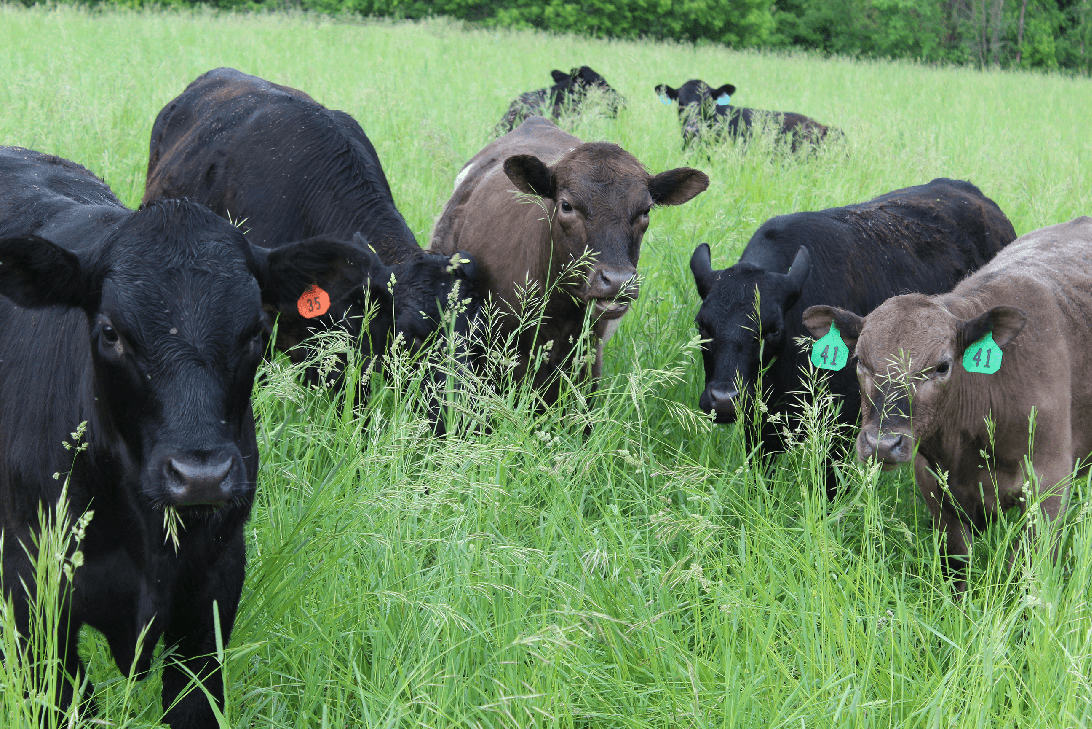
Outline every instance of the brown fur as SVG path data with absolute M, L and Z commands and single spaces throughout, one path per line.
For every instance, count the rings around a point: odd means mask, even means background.
M 1042 492 L 1041 511 L 1052 521 L 1066 505 L 1072 469 L 1092 452 L 1092 381 L 1086 376 L 1092 366 L 1092 218 L 1084 217 L 1029 233 L 1002 250 L 993 261 L 945 295 L 930 297 L 914 294 L 891 298 L 865 318 L 848 319 L 843 312 L 815 306 L 804 314 L 815 335 L 825 333 L 834 314 L 850 348 L 855 340 L 862 394 L 862 429 L 857 442 L 859 458 L 876 458 L 891 467 L 913 459 L 917 483 L 938 527 L 947 535 L 947 554 L 961 562 L 971 553 L 972 529 L 981 529 L 998 510 L 1022 505 L 1035 495 L 1023 493 L 1026 457 L 1032 464 Z M 966 372 L 962 363 L 964 349 L 990 330 L 1003 353 L 1001 369 L 993 374 Z M 1029 452 L 1029 420 L 1033 407 L 1036 413 L 1033 449 Z M 947 472 L 949 494 L 939 487 L 937 473 Z M 991 448 L 987 418 L 997 424 Z M 965 589 L 965 578 L 959 576 L 956 589 Z
M 593 379 L 601 375 L 602 346 L 639 292 L 633 282 L 642 238 L 649 222 L 648 210 L 654 205 L 679 205 L 706 189 L 708 177 L 695 169 L 681 168 L 650 176 L 638 160 L 615 144 L 583 142 L 542 117 L 531 117 L 518 128 L 487 146 L 464 167 L 453 194 L 433 229 L 431 250 L 443 253 L 465 250 L 475 257 L 493 298 L 509 316 L 504 318 L 502 336 L 512 333 L 522 311 L 517 291 L 529 282 L 538 283 L 540 293 L 553 284 L 540 330 L 528 333 L 519 344 L 521 358 L 515 376 L 524 377 L 533 343 L 554 342 L 547 365 L 535 373 L 535 386 L 546 388 L 545 401 L 556 400 L 555 372 L 572 351 L 588 309 L 591 305 L 597 343 Z M 570 262 L 590 253 L 595 263 L 566 282 L 558 279 Z

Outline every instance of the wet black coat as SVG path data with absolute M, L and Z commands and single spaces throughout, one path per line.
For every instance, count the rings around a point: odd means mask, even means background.
M 717 271 L 711 269 L 709 248 L 704 243 L 696 249 L 690 264 L 702 303 L 695 320 L 701 337 L 711 340 L 702 346 L 706 385 L 698 403 L 703 411 L 714 413 L 718 422 L 734 422 L 740 394 L 735 385 L 739 377 L 747 395 L 753 392 L 761 363 L 769 367 L 763 381 L 770 412 L 789 414 L 791 427 L 796 427 L 792 393 L 799 392 L 811 345 L 798 346 L 797 337 L 810 337 L 801 314 L 809 305 L 830 304 L 864 316 L 891 296 L 907 292 L 942 293 L 951 290 L 961 279 L 981 267 L 1016 237 L 1013 227 L 997 205 L 967 181 L 936 179 L 927 184 L 894 191 L 864 203 L 814 212 L 800 212 L 771 218 L 754 233 L 736 265 Z M 859 411 L 860 399 L 853 361 L 829 378 L 830 390 L 841 398 L 840 421 L 852 425 Z M 776 429 L 767 425 L 762 435 L 765 447 L 776 450 L 783 447 Z M 756 290 L 761 303 L 759 327 L 755 321 Z
M 396 207 L 378 155 L 360 125 L 346 113 L 325 108 L 303 92 L 225 67 L 204 73 L 159 112 L 152 129 L 145 200 L 184 197 L 202 202 L 220 215 L 239 222 L 251 244 L 267 247 L 320 235 L 350 240 L 358 232 L 390 268 L 378 276 L 383 290 L 394 276 L 393 299 L 395 328 L 410 346 L 418 346 L 441 325 L 439 302 L 447 303 L 453 287 L 473 301 L 458 325 L 462 331 L 479 304 L 473 289 L 474 266 L 469 254 L 458 258 L 470 262 L 452 264 L 451 258 L 423 251 Z M 386 320 L 372 326 L 372 350 L 383 351 L 388 347 Z M 300 332 L 278 346 L 289 347 L 308 335 Z M 374 291 L 373 299 L 389 311 L 380 291 Z
M 86 624 L 102 632 L 122 673 L 148 670 L 152 651 L 161 636 L 222 706 L 224 691 L 215 652 L 213 601 L 217 602 L 224 644 L 230 636 L 245 576 L 244 526 L 255 494 L 258 454 L 250 396 L 270 325 L 265 309 L 291 307 L 306 288 L 317 283 L 337 296 L 364 283 L 367 261 L 348 245 L 318 241 L 267 251 L 251 247 L 238 229 L 194 202 L 160 201 L 133 212 L 124 207 L 104 183 L 73 162 L 19 148 L 0 148 L 0 439 L 0 529 L 3 533 L 3 595 L 12 600 L 19 632 L 26 636 L 31 617 L 24 585 L 34 588 L 34 573 L 24 548 L 32 548 L 41 509 L 52 513 L 67 480 L 68 508 L 74 519 L 93 510 L 82 544 L 83 565 L 77 569 L 61 623 L 60 653 L 69 676 L 85 672 L 76 650 L 80 628 Z M 164 719 L 173 727 L 215 727 L 210 701 L 198 688 L 185 695 Z M 163 672 L 163 706 L 166 711 L 189 681 L 183 668 L 168 662 Z M 177 548 L 165 542 L 164 507 L 174 507 L 184 523 Z M 73 689 L 67 682 L 56 701 L 69 704 Z M 66 449 L 80 429 L 79 449 Z M 138 655 L 137 636 L 150 624 Z

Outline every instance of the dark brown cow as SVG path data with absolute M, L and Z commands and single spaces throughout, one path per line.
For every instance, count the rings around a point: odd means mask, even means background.
M 1092 218 L 1085 217 L 1029 233 L 1002 250 L 991 263 L 959 284 L 951 293 L 937 296 L 914 294 L 892 297 L 864 319 L 841 309 L 816 305 L 804 312 L 805 322 L 816 337 L 826 335 L 833 320 L 850 350 L 856 349 L 861 390 L 862 429 L 856 442 L 860 459 L 876 458 L 889 468 L 914 460 L 916 481 L 939 529 L 946 535 L 950 567 L 957 567 L 956 590 L 965 590 L 967 580 L 960 567 L 971 551 L 972 528 L 981 529 L 999 510 L 1022 505 L 1036 495 L 1024 492 L 1026 462 L 1032 463 L 1042 496 L 1041 507 L 1046 518 L 1054 520 L 1067 501 L 1070 476 L 1078 462 L 1092 453 L 1092 270 Z M 1034 410 L 1034 446 L 1029 453 L 1029 424 Z M 947 472 L 947 489 L 938 484 L 937 474 Z
M 453 193 L 434 229 L 430 249 L 444 254 L 465 250 L 475 256 L 491 295 L 511 315 L 503 319 L 501 336 L 515 332 L 522 309 L 517 291 L 530 281 L 549 293 L 541 327 L 520 337 L 520 362 L 515 373 L 518 378 L 527 374 L 528 356 L 535 343 L 554 342 L 545 365 L 535 372 L 533 382 L 548 403 L 557 399 L 558 385 L 553 375 L 571 354 L 590 306 L 597 348 L 591 375 L 596 380 L 601 373 L 603 347 L 638 294 L 634 281 L 641 243 L 653 205 L 680 205 L 706 189 L 709 178 L 698 170 L 682 167 L 651 176 L 637 159 L 614 143 L 583 143 L 543 117 L 532 117 L 515 130 L 488 145 L 462 168 Z M 590 256 L 595 262 L 564 282 L 559 280 L 571 263 L 583 256 Z M 521 194 L 541 197 L 537 200 L 521 199 Z

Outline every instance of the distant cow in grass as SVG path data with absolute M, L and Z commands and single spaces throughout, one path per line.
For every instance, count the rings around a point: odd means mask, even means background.
M 790 139 L 791 149 L 795 152 L 807 145 L 821 142 L 832 132 L 837 131 L 801 114 L 790 112 L 772 112 L 734 106 L 730 104 L 731 95 L 735 93 L 736 87 L 730 83 L 714 89 L 702 80 L 692 79 L 676 89 L 664 84 L 656 85 L 655 90 L 666 103 L 677 102 L 680 120 L 682 124 L 684 147 L 700 141 L 711 141 L 727 136 L 735 138 L 747 136 L 761 118 L 769 118 L 778 133 Z
M 935 293 L 946 291 L 987 262 L 1017 236 L 1002 210 L 969 182 L 936 178 L 927 184 L 893 191 L 868 202 L 814 212 L 800 212 L 771 218 L 754 233 L 735 266 L 713 271 L 707 244 L 696 248 L 690 264 L 702 303 L 695 320 L 702 339 L 705 385 L 698 406 L 722 424 L 736 421 L 740 400 L 754 397 L 760 369 L 767 368 L 763 382 L 769 413 L 788 417 L 790 428 L 798 425 L 794 394 L 803 390 L 802 374 L 810 349 L 798 345 L 797 339 L 808 334 L 801 318 L 804 308 L 828 302 L 863 316 L 891 296 L 908 291 Z M 853 424 L 859 405 L 859 391 L 851 368 L 833 372 L 828 386 L 842 400 L 839 422 Z M 766 422 L 761 437 L 766 450 L 780 450 L 783 446 L 779 428 Z M 756 319 L 756 298 L 761 306 Z
M 614 143 L 583 143 L 543 117 L 532 117 L 512 132 L 490 144 L 462 167 L 454 192 L 433 230 L 432 248 L 448 256 L 457 249 L 469 250 L 477 259 L 493 301 L 507 312 L 500 335 L 512 334 L 523 311 L 518 291 L 527 284 L 537 285 L 540 291 L 550 291 L 541 327 L 520 337 L 517 378 L 527 375 L 534 343 L 553 342 L 546 362 L 534 374 L 533 383 L 548 404 L 556 400 L 558 391 L 557 370 L 571 355 L 587 314 L 594 328 L 596 348 L 590 375 L 597 380 L 602 370 L 602 349 L 639 293 L 634 282 L 641 244 L 654 205 L 680 205 L 706 189 L 709 178 L 697 169 L 677 168 L 651 176 L 639 161 Z M 563 272 L 582 256 L 592 260 L 567 280 L 559 280 Z M 521 195 L 535 196 L 540 201 L 521 199 Z
M 856 375 L 860 383 L 862 426 L 856 444 L 859 459 L 877 459 L 888 469 L 913 461 L 916 482 L 931 512 L 935 526 L 946 536 L 946 548 L 958 592 L 966 588 L 965 562 L 971 553 L 972 530 L 984 528 L 990 516 L 1039 496 L 1045 517 L 1053 521 L 1066 506 L 1071 474 L 1079 462 L 1085 472 L 1092 449 L 1092 296 L 1092 218 L 1085 217 L 1028 233 L 999 253 L 993 261 L 944 295 L 906 294 L 889 299 L 866 317 L 831 306 L 813 306 L 803 314 L 812 334 L 824 337 L 834 322 L 848 348 L 857 355 Z M 1025 491 L 1028 461 L 1034 469 L 1039 493 Z M 947 473 L 947 489 L 941 488 L 936 475 Z M 1028 447 L 1034 410 L 1034 448 Z
M 589 90 L 594 89 L 603 95 L 606 108 L 612 118 L 624 105 L 624 98 L 611 87 L 602 76 L 587 66 L 582 66 L 567 73 L 557 70 L 550 72 L 555 84 L 548 88 L 524 93 L 514 100 L 494 131 L 498 135 L 506 134 L 530 116 L 539 115 L 558 119 L 565 113 L 575 113 L 583 102 Z
M 219 68 L 201 75 L 161 110 L 153 125 L 144 201 L 182 196 L 204 203 L 218 214 L 240 222 L 251 244 L 266 248 L 319 235 L 336 237 L 363 247 L 370 245 L 390 269 L 381 273 L 385 285 L 393 278 L 395 329 L 411 347 L 418 347 L 441 325 L 442 313 L 454 290 L 467 304 L 455 327 L 464 335 L 479 301 L 473 287 L 474 265 L 470 255 L 442 256 L 422 250 L 396 206 L 376 150 L 358 123 L 350 115 L 323 107 L 303 92 L 228 68 Z M 308 331 L 295 332 L 277 345 L 286 349 L 308 335 Z M 386 349 L 386 332 L 372 332 L 375 351 Z M 345 308 L 331 305 L 330 317 L 343 317 Z M 359 304 L 352 313 L 362 314 Z
M 77 650 L 80 628 L 86 624 L 102 632 L 121 673 L 148 671 L 153 650 L 161 636 L 176 658 L 164 663 L 162 699 L 166 723 L 175 728 L 217 727 L 212 705 L 200 686 L 181 694 L 195 675 L 220 709 L 225 697 L 216 646 L 228 644 L 244 580 L 246 524 L 255 494 L 259 455 L 250 397 L 270 326 L 268 308 L 293 317 L 304 292 L 317 284 L 335 298 L 362 287 L 375 256 L 343 243 L 318 239 L 267 249 L 250 245 L 239 230 L 204 207 L 189 201 L 156 201 L 134 212 L 124 207 L 104 183 L 78 164 L 26 149 L 0 148 L 0 435 L 0 523 L 3 597 L 12 601 L 18 634 L 27 637 L 31 619 L 29 592 L 36 589 L 33 565 L 40 512 L 53 512 L 66 481 L 70 515 L 94 511 L 81 545 L 83 563 L 63 588 L 71 591 L 59 617 L 59 653 L 66 676 L 60 696 L 46 698 L 66 707 L 74 695 L 71 681 L 87 675 Z M 164 528 L 164 511 L 174 508 L 183 525 L 173 546 Z

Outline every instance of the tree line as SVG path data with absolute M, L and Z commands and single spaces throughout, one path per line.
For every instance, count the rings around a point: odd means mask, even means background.
M 551 32 L 570 32 L 597 37 L 666 39 L 687 42 L 714 42 L 734 48 L 800 48 L 838 55 L 892 58 L 974 65 L 983 68 L 1014 68 L 1067 71 L 1083 74 L 1092 73 L 1092 0 L 774 0 L 667 0 L 354 0 L 89 0 L 93 4 L 189 6 L 203 4 L 226 9 L 289 8 L 328 13 L 353 13 L 367 16 L 414 19 L 443 15 L 485 27 L 534 28 Z M 22 0 L 29 5 L 39 0 Z

